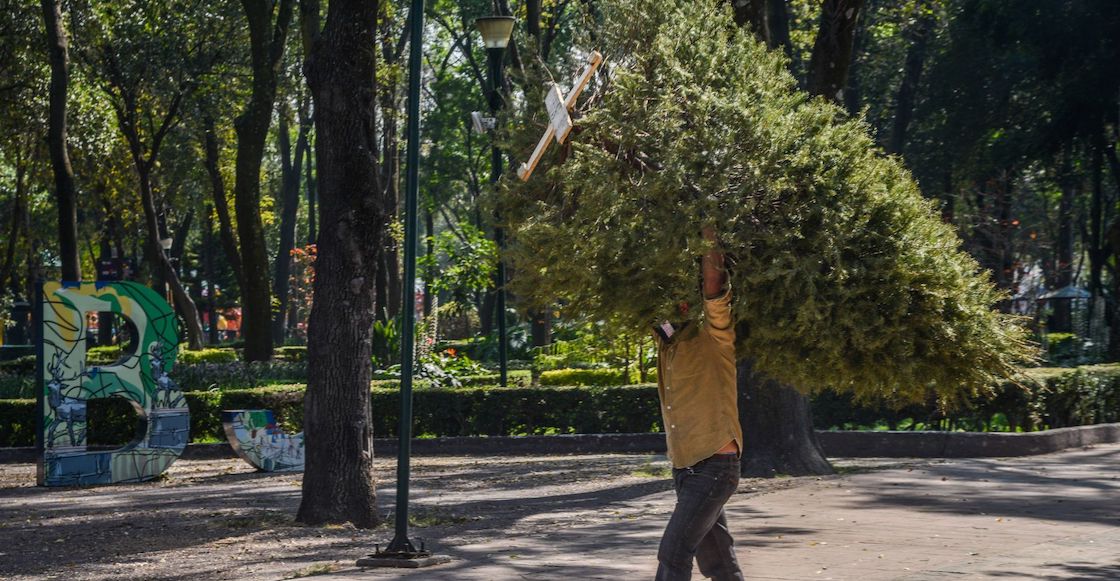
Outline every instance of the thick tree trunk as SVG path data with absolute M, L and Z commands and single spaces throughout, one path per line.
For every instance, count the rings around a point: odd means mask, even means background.
M 220 169 L 219 150 L 214 121 L 210 116 L 204 116 L 204 144 L 206 169 L 210 179 L 212 198 L 216 214 L 218 218 L 219 238 L 228 263 L 233 271 L 239 287 L 243 287 L 244 274 L 242 268 L 239 246 L 233 227 L 223 178 Z
M 47 45 L 51 69 L 51 79 L 49 89 L 49 115 L 48 144 L 55 181 L 55 196 L 58 212 L 58 240 L 62 279 L 68 281 L 81 281 L 80 264 L 77 241 L 77 213 L 76 190 L 73 172 L 67 149 L 67 102 L 69 63 L 68 42 L 62 20 L 60 0 L 41 0 L 46 31 Z
M 830 474 L 834 471 L 824 455 L 813 428 L 809 400 L 794 388 L 766 378 L 753 370 L 753 361 L 747 357 L 738 363 L 739 414 L 744 436 L 742 470 L 743 476 L 773 476 L 777 474 Z M 818 34 L 811 57 L 807 87 L 812 94 L 822 95 L 839 104 L 843 103 L 843 89 L 847 83 L 857 22 L 864 0 L 824 0 Z M 766 13 L 770 39 L 774 46 L 782 46 L 792 58 L 786 0 L 771 0 Z
M 825 0 L 823 4 L 818 31 L 809 66 L 806 89 L 813 94 L 822 96 L 838 104 L 844 104 L 843 91 L 846 86 L 850 66 L 857 22 L 865 0 Z
M 297 215 L 300 197 L 300 176 L 306 144 L 306 126 L 300 126 L 295 145 L 294 160 L 292 155 L 286 114 L 281 113 L 279 120 L 279 133 L 282 173 L 280 239 L 274 267 L 273 287 L 279 304 L 273 323 L 273 341 L 277 344 L 282 344 L 285 340 L 289 302 L 289 280 L 291 269 L 291 252 L 294 246 Z
M 742 462 L 742 475 L 750 477 L 773 477 L 779 475 L 796 476 L 833 473 L 833 469 L 826 459 L 813 429 L 808 398 L 793 388 L 773 380 L 755 370 L 751 358 L 738 361 L 737 372 L 739 413 L 746 447 Z
M 298 521 L 308 524 L 349 521 L 362 528 L 379 524 L 374 481 L 370 395 L 372 324 L 374 320 L 374 284 L 384 225 L 391 213 L 384 205 L 384 196 L 379 186 L 378 145 L 374 140 L 376 105 L 376 33 L 378 9 L 377 0 L 331 0 L 323 35 L 313 42 L 305 68 L 316 106 L 315 124 L 322 235 L 319 240 L 313 305 L 310 316 L 308 354 L 309 371 L 304 420 L 307 450 Z
M 265 146 L 276 96 L 278 75 L 295 0 L 280 0 L 277 4 L 267 0 L 241 0 L 249 24 L 252 71 L 252 86 L 249 104 L 234 122 L 238 140 L 234 197 L 244 279 L 242 289 L 242 335 L 245 341 L 244 358 L 249 361 L 262 361 L 271 359 L 273 346 L 271 328 L 272 321 L 268 255 L 260 212 L 260 175 Z M 274 22 L 273 11 L 278 3 L 277 15 Z

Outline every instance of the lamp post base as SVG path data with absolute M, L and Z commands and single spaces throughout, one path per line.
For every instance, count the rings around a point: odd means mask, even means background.
M 445 555 L 436 555 L 415 553 L 411 555 L 402 553 L 392 553 L 386 552 L 376 553 L 359 559 L 355 562 L 358 567 L 373 568 L 419 568 L 448 563 L 452 561 L 452 557 Z
M 386 549 L 382 550 L 379 545 L 375 545 L 375 553 L 366 556 L 357 560 L 356 565 L 360 567 L 393 568 L 419 568 L 447 563 L 452 560 L 450 556 L 442 555 L 434 555 L 425 548 L 422 542 L 418 551 L 409 540 L 399 541 L 395 539 Z

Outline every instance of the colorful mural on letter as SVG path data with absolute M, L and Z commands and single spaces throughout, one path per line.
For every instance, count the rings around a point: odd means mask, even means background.
M 239 456 L 253 466 L 264 471 L 302 471 L 304 467 L 304 434 L 285 435 L 276 424 L 273 410 L 264 410 L 222 410 L 222 419 L 224 430 L 231 446 Z
M 165 300 L 148 287 L 133 282 L 75 283 L 44 282 L 41 290 L 39 374 L 43 382 L 40 394 L 40 453 L 37 475 L 39 486 L 104 484 L 150 480 L 163 473 L 185 448 L 189 434 L 189 411 L 182 393 L 168 376 L 177 356 L 179 340 L 175 314 Z M 86 450 L 86 405 L 90 399 L 117 397 L 130 401 L 146 426 L 137 438 L 119 450 L 92 452 Z M 114 312 L 131 321 L 136 331 L 135 353 L 127 354 L 112 365 L 86 367 L 87 312 Z

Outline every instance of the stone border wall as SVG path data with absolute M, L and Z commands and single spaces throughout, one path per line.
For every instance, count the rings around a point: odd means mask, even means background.
M 828 457 L 903 457 L 936 458 L 1003 457 L 1036 455 L 1089 445 L 1120 442 L 1120 422 L 1023 433 L 869 431 L 817 431 L 822 447 Z M 455 455 L 532 455 L 610 453 L 638 453 L 661 454 L 665 452 L 664 435 L 656 433 L 642 434 L 575 434 L 548 436 L 477 437 L 448 437 L 412 440 L 412 451 L 415 456 Z M 217 444 L 189 444 L 181 457 L 185 459 L 234 458 L 234 453 L 227 443 Z M 0 448 L 0 463 L 30 463 L 36 460 L 35 448 Z M 395 456 L 398 440 L 393 439 L 375 439 L 374 449 L 379 457 Z

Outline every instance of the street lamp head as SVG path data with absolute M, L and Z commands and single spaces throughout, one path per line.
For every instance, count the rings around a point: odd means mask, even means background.
M 486 48 L 490 49 L 494 48 L 503 49 L 507 46 L 511 35 L 515 19 L 511 16 L 488 16 L 476 19 L 475 23 L 481 34 Z

